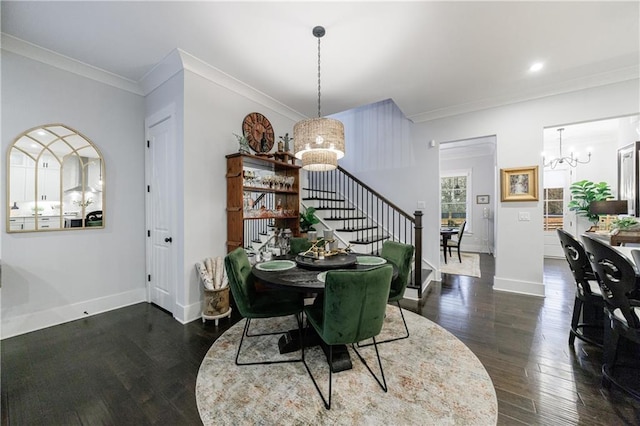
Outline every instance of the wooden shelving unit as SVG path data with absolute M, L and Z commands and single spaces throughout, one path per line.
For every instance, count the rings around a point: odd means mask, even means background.
M 238 247 L 250 248 L 252 241 L 260 239 L 260 234 L 265 234 L 270 226 L 283 229 L 290 229 L 295 237 L 299 235 L 299 174 L 300 166 L 262 156 L 256 156 L 248 154 L 235 153 L 226 156 L 227 160 L 227 170 L 226 174 L 227 186 L 227 247 L 228 253 Z

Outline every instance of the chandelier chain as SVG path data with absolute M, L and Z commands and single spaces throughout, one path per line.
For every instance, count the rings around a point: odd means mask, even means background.
M 318 118 L 322 117 L 321 116 L 321 63 L 320 46 L 321 40 L 319 36 L 318 38 Z

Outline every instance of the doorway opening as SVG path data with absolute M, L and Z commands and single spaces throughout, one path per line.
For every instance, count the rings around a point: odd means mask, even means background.
M 545 128 L 543 137 L 545 165 L 542 172 L 543 189 L 542 194 L 543 207 L 544 256 L 550 258 L 565 258 L 555 229 L 561 228 L 575 236 L 583 233 L 593 224 L 584 217 L 578 216 L 575 211 L 570 211 L 568 205 L 571 199 L 570 185 L 586 179 L 595 183 L 607 182 L 615 199 L 630 199 L 629 215 L 638 216 L 635 210 L 636 186 L 635 178 L 630 185 L 625 181 L 626 171 L 630 167 L 628 175 L 632 177 L 638 176 L 636 161 L 637 155 L 633 152 L 634 158 L 629 162 L 625 161 L 624 153 L 640 139 L 640 115 L 626 116 L 580 123 L 557 125 Z M 573 156 L 581 161 L 572 165 L 570 161 L 551 161 L 557 158 Z M 560 142 L 562 146 L 562 154 L 560 154 Z
M 464 232 L 460 240 L 460 251 L 466 253 L 485 253 L 493 255 L 495 238 L 495 210 L 497 190 L 496 153 L 496 135 L 445 142 L 440 143 L 440 207 L 441 229 L 458 228 L 465 222 Z M 456 252 L 450 259 L 447 252 L 448 263 L 447 268 L 451 269 L 459 260 Z M 444 266 L 444 254 L 441 254 L 441 265 Z

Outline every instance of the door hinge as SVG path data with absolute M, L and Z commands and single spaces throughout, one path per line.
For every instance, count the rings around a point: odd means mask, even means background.
M 147 230 L 147 237 L 150 237 L 151 235 L 150 230 Z
M 148 282 L 152 281 L 151 280 L 151 276 L 149 273 L 148 278 Z
M 150 148 L 150 142 L 151 141 L 147 140 L 147 148 Z
M 150 185 L 147 185 L 147 192 L 150 193 Z

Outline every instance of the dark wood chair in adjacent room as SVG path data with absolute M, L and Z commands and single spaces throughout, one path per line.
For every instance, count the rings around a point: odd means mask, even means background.
M 446 245 L 443 244 L 442 249 L 444 250 L 448 250 L 449 256 L 451 258 L 451 249 L 453 248 L 457 249 L 457 255 L 461 264 L 461 256 L 460 251 L 462 238 L 464 234 L 464 230 L 466 226 L 466 220 L 459 226 L 457 237 L 446 240 Z
M 390 265 L 384 265 L 374 269 L 359 271 L 337 270 L 326 273 L 323 303 L 305 307 L 304 311 L 306 315 L 308 325 L 312 326 L 321 338 L 329 347 L 329 382 L 328 399 L 324 396 L 305 359 L 304 344 L 302 357 L 304 364 L 313 383 L 321 397 L 327 410 L 331 408 L 332 378 L 333 345 L 351 344 L 352 348 L 383 390 L 387 392 L 387 386 L 382 365 L 375 338 L 381 331 L 384 319 L 387 301 L 394 268 Z M 356 348 L 354 343 L 372 338 L 381 374 L 381 380 L 376 376 Z
M 638 277 L 636 270 L 632 262 L 625 256 L 604 242 L 589 236 L 582 236 L 586 251 L 591 265 L 600 285 L 605 303 L 605 311 L 609 320 L 604 329 L 604 340 L 603 347 L 604 353 L 602 369 L 603 376 L 602 381 L 603 387 L 610 388 L 612 384 L 631 395 L 636 399 L 640 400 L 640 357 L 637 352 L 640 344 L 640 303 Z M 634 350 L 624 361 L 620 363 L 620 349 L 624 339 L 633 346 L 627 348 L 627 352 Z M 640 259 L 640 254 L 633 257 Z
M 569 233 L 561 229 L 556 230 L 567 261 L 574 277 L 576 288 L 569 340 L 569 344 L 573 345 L 576 337 L 586 342 L 602 347 L 603 318 L 604 302 L 599 286 L 582 243 L 576 239 Z M 585 333 L 586 329 L 594 330 L 591 334 Z
M 254 276 L 251 271 L 252 269 L 244 248 L 237 248 L 226 256 L 224 260 L 230 287 L 238 311 L 246 320 L 242 336 L 238 346 L 235 361 L 236 365 L 268 364 L 290 362 L 301 362 L 302 358 L 290 360 L 243 362 L 238 361 L 244 337 L 251 337 L 280 334 L 285 334 L 288 330 L 257 334 L 249 334 L 249 329 L 252 319 L 280 317 L 294 315 L 298 324 L 299 337 L 302 338 L 302 320 L 301 315 L 303 307 L 302 295 L 298 293 L 272 289 L 265 291 L 260 291 L 256 289 Z

